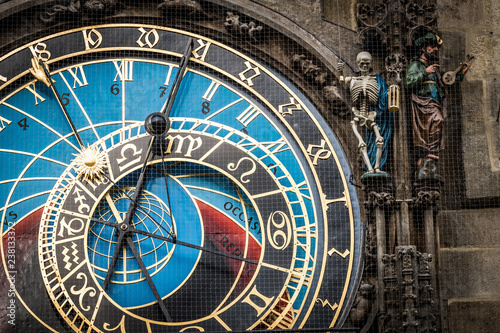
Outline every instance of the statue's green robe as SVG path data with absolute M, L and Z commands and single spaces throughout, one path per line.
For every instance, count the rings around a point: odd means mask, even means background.
M 443 105 L 445 95 L 436 73 L 428 74 L 426 72 L 427 65 L 421 60 L 416 60 L 409 64 L 406 72 L 405 81 L 406 88 L 411 94 L 412 123 L 413 131 L 413 142 L 414 146 L 421 147 L 429 153 L 435 154 L 444 149 L 444 119 L 446 116 L 446 111 Z M 455 84 L 463 80 L 464 74 L 460 72 L 456 75 Z

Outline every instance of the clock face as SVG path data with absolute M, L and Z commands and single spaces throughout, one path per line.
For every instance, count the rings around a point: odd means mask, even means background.
M 360 224 L 356 193 L 346 180 L 350 170 L 336 138 L 313 106 L 289 81 L 260 62 L 217 41 L 182 31 L 155 26 L 125 25 L 105 25 L 72 30 L 35 41 L 0 58 L 0 157 L 3 162 L 0 172 L 0 194 L 3 237 L 2 250 L 3 265 L 18 304 L 36 325 L 54 331 L 63 329 L 90 332 L 127 331 L 165 332 L 303 328 L 327 328 L 342 324 L 352 299 L 360 256 Z M 15 253 L 24 247 L 32 252 Z

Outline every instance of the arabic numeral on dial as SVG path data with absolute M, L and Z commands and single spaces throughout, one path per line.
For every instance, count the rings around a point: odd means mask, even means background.
M 282 250 L 286 248 L 289 244 L 291 240 L 291 223 L 289 218 L 283 211 L 277 211 L 272 213 L 269 217 L 267 225 L 267 235 L 269 243 L 272 247 L 278 250 Z
M 161 86 L 160 85 L 159 90 L 161 90 L 160 96 L 158 97 L 162 98 L 166 93 L 166 90 L 169 88 L 165 86 Z
M 13 220 L 17 219 L 18 215 L 13 211 L 10 211 L 9 214 L 9 216 L 11 216 Z
M 116 96 L 117 95 L 120 93 L 119 84 L 113 84 L 110 89 L 110 92 L 114 95 Z
M 67 106 L 70 102 L 69 98 L 67 98 L 71 95 L 68 93 L 63 93 L 61 99 L 63 106 Z
M 205 115 L 206 115 L 211 111 L 210 108 L 210 102 L 206 101 L 205 100 L 202 104 L 202 107 L 201 112 Z
M 29 48 L 32 54 L 35 58 L 43 60 L 44 62 L 47 61 L 51 58 L 51 54 L 47 49 L 47 45 L 41 42 L 31 46 Z
M 18 122 L 19 127 L 20 127 L 24 130 L 25 130 L 30 126 L 27 123 L 27 119 L 26 117 L 22 119 Z

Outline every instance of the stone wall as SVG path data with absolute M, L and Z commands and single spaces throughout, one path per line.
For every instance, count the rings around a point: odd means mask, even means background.
M 438 24 L 439 31 L 452 40 L 453 47 L 443 47 L 445 63 L 450 69 L 457 65 L 450 62 L 466 54 L 474 55 L 476 59 L 467 76 L 461 90 L 463 110 L 462 119 L 462 137 L 466 195 L 467 199 L 474 199 L 494 197 L 500 196 L 500 128 L 499 123 L 500 101 L 498 95 L 500 91 L 500 63 L 495 60 L 500 51 L 500 3 L 496 0 L 464 0 L 458 1 L 444 0 L 438 2 L 439 19 Z
M 439 30 L 450 42 L 443 47 L 445 63 L 450 69 L 457 65 L 452 62 L 467 54 L 475 55 L 476 59 L 461 87 L 461 114 L 458 114 L 456 128 L 462 130 L 461 149 L 457 154 L 463 156 L 463 165 L 458 161 L 453 161 L 451 170 L 463 175 L 463 183 L 454 183 L 457 193 L 453 193 L 453 184 L 448 189 L 450 195 L 460 202 L 454 209 L 442 211 L 439 215 L 441 239 L 442 296 L 447 306 L 447 326 L 449 332 L 491 332 L 497 329 L 500 318 L 500 276 L 497 271 L 500 264 L 500 208 L 500 128 L 499 123 L 500 101 L 500 66 L 496 59 L 500 51 L 500 2 L 496 0 L 439 0 Z

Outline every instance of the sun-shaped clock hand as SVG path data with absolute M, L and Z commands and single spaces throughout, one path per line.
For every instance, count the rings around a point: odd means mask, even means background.
M 47 66 L 42 59 L 33 58 L 31 61 L 32 63 L 32 68 L 30 68 L 30 72 L 40 81 L 44 83 L 49 87 L 50 87 L 55 96 L 58 103 L 67 121 L 70 126 L 75 137 L 82 151 L 86 148 L 67 110 L 62 101 L 59 93 L 57 89 L 54 84 L 55 81 L 52 78 Z
M 31 62 L 33 66 L 29 69 L 33 76 L 50 87 L 77 141 L 80 148 L 80 152 L 75 154 L 79 167 L 78 173 L 83 175 L 84 178 L 91 178 L 102 175 L 105 163 L 106 156 L 105 152 L 101 151 L 96 146 L 85 147 L 84 143 L 69 113 L 61 99 L 59 92 L 54 84 L 55 82 L 48 69 L 48 65 L 44 63 L 42 59 L 32 58 Z

